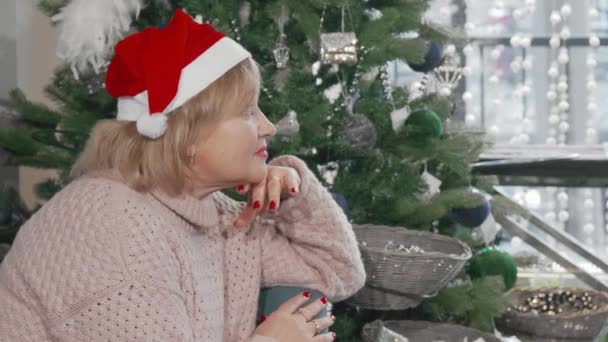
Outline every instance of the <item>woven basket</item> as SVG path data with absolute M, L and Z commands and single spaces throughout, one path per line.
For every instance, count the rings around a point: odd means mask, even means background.
M 504 314 L 497 322 L 497 326 L 506 328 L 511 331 L 524 333 L 532 336 L 539 337 L 578 339 L 590 340 L 596 338 L 600 333 L 604 327 L 608 319 L 608 294 L 604 292 L 589 290 L 566 288 L 559 288 L 559 290 L 568 291 L 577 294 L 587 292 L 598 306 L 597 310 L 587 312 L 563 313 L 552 316 L 541 314 L 525 313 L 511 310 Z M 540 288 L 538 289 L 514 289 L 510 294 L 510 300 L 512 305 L 516 306 L 522 303 L 524 299 L 537 293 L 557 290 L 554 288 Z
M 471 252 L 468 246 L 459 240 L 430 232 L 408 230 L 402 227 L 395 227 L 372 225 L 352 225 L 357 237 L 367 275 L 366 286 L 348 300 L 348 303 L 369 309 L 382 310 L 398 310 L 416 306 L 423 300 L 434 296 L 452 280 L 460 271 L 471 256 Z M 406 252 L 386 249 L 387 241 L 393 241 L 394 245 L 415 246 L 420 248 L 425 252 Z
M 484 333 L 475 329 L 459 325 L 444 323 L 436 323 L 425 321 L 405 321 L 407 320 L 381 321 L 377 320 L 366 324 L 363 328 L 361 336 L 364 342 L 370 342 L 399 341 L 391 332 L 396 333 L 410 341 L 417 342 L 433 342 L 437 341 L 450 342 L 476 341 L 481 338 L 486 342 L 500 342 L 499 339 L 490 334 Z

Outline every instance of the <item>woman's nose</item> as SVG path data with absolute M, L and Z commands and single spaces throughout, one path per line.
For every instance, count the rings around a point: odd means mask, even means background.
M 268 118 L 262 113 L 261 117 L 261 121 L 259 127 L 260 127 L 259 131 L 259 135 L 263 137 L 274 136 L 276 132 L 276 128 L 274 124 L 268 120 Z

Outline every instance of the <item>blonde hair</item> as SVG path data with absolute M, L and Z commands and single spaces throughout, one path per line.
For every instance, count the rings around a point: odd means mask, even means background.
M 177 195 L 183 192 L 187 184 L 188 159 L 187 148 L 204 137 L 223 116 L 237 110 L 243 110 L 259 94 L 260 80 L 259 65 L 249 57 L 235 66 L 214 82 L 180 107 L 168 114 L 168 127 L 163 137 L 153 140 L 138 134 L 135 122 L 112 120 L 100 120 L 93 128 L 84 149 L 71 169 L 71 176 L 75 178 L 87 174 L 103 174 L 120 180 L 137 191 L 146 192 L 158 187 L 171 195 Z

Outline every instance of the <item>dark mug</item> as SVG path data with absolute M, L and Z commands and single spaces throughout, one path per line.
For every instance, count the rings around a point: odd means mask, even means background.
M 311 289 L 299 287 L 279 286 L 267 288 L 261 289 L 258 308 L 258 323 L 262 314 L 268 316 L 278 308 L 284 302 L 308 290 L 311 294 L 309 299 L 302 307 L 311 303 L 315 300 L 318 300 L 324 296 L 321 292 Z M 327 305 L 314 317 L 310 319 L 320 319 L 328 316 Z M 317 332 L 320 334 L 329 332 L 327 328 Z

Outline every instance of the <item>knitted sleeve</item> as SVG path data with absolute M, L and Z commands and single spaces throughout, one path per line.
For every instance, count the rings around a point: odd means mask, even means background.
M 43 252 L 50 261 L 47 267 L 53 267 L 52 272 L 41 272 L 52 276 L 45 287 L 40 287 L 40 294 L 52 293 L 52 297 L 45 301 L 48 310 L 59 314 L 51 318 L 49 330 L 57 340 L 69 342 L 84 341 L 193 341 L 193 333 L 180 284 L 180 263 L 176 255 L 174 243 L 162 233 L 162 220 L 152 213 L 152 209 L 139 194 L 135 195 L 107 183 L 100 183 L 95 186 L 80 189 L 81 193 L 59 201 L 45 211 L 56 210 L 50 217 L 64 216 L 62 223 L 65 228 L 59 231 L 63 235 L 52 237 L 57 243 Z M 85 212 L 77 212 L 81 207 L 89 207 Z
M 276 213 L 264 215 L 258 218 L 257 224 L 263 226 L 262 251 L 262 286 L 291 285 L 317 289 L 326 295 L 331 301 L 339 301 L 349 297 L 363 287 L 366 276 L 354 232 L 346 217 L 331 195 L 316 178 L 303 161 L 293 156 L 282 156 L 271 161 L 269 165 L 294 167 L 301 177 L 300 193 L 296 196 L 283 201 Z

